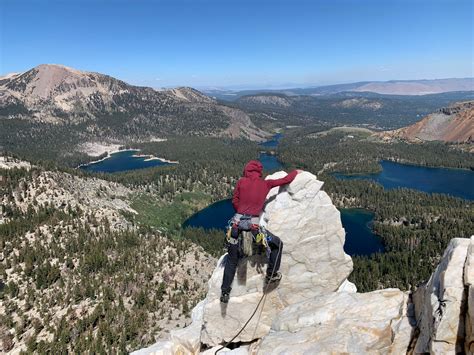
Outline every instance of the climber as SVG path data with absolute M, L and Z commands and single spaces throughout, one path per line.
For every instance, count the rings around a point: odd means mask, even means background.
M 259 232 L 259 216 L 263 210 L 266 197 L 269 191 L 274 187 L 284 185 L 292 182 L 299 171 L 295 170 L 289 173 L 286 177 L 273 180 L 266 180 L 262 179 L 262 174 L 263 166 L 258 160 L 252 160 L 247 163 L 244 169 L 243 177 L 239 179 L 234 190 L 232 202 L 234 208 L 237 212 L 232 219 L 231 232 L 231 237 L 228 244 L 228 254 L 225 266 L 221 291 L 221 296 L 220 301 L 224 303 L 228 302 L 232 284 L 240 255 L 239 240 L 241 230 L 249 230 L 255 237 Z M 283 243 L 277 236 L 271 235 L 267 238 L 268 244 L 271 250 L 268 263 L 266 279 L 266 283 L 276 282 L 281 279 L 281 274 L 279 271 Z

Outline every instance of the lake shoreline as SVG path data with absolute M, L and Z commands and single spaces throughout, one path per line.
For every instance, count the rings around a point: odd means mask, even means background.
M 84 167 L 85 167 L 99 163 L 111 157 L 111 155 L 115 154 L 116 153 L 130 151 L 141 151 L 138 149 L 119 149 L 121 148 L 114 150 L 105 152 L 108 154 L 106 156 L 100 159 L 86 163 L 83 163 L 77 166 L 76 169 L 78 169 Z
M 113 154 L 125 152 L 140 152 L 141 150 L 142 149 L 131 148 L 129 149 L 119 149 L 107 152 L 107 156 L 97 160 L 88 163 L 84 163 L 77 166 L 76 169 L 84 168 L 104 161 L 110 158 Z M 164 163 L 171 164 L 179 164 L 179 162 L 177 161 L 173 161 L 163 158 L 153 156 L 155 155 L 147 154 L 135 154 L 131 157 L 138 158 L 147 158 L 143 160 L 143 161 L 147 162 L 157 160 Z
M 400 159 L 391 159 L 387 158 L 385 159 L 381 159 L 376 163 L 380 164 L 385 161 L 396 163 L 402 165 L 419 167 L 437 169 L 457 170 L 464 171 L 474 171 L 474 168 L 462 168 L 442 166 L 428 165 L 423 165 L 420 163 L 411 162 L 406 160 Z M 345 172 L 337 171 L 330 172 L 331 175 L 335 175 L 335 174 L 347 176 L 367 176 L 379 174 L 382 170 L 375 172 L 366 171 L 368 172 L 361 172 L 349 173 Z
M 392 162 L 403 165 L 412 166 L 422 167 L 426 168 L 441 169 L 455 170 L 468 171 L 474 171 L 474 168 L 465 168 L 451 167 L 443 166 L 427 165 L 423 165 L 420 163 L 412 162 L 402 159 L 390 159 L 386 158 L 388 159 L 382 159 L 377 162 L 379 163 L 385 160 L 386 161 Z
M 330 175 L 339 180 L 359 180 L 372 181 L 381 185 L 386 190 L 402 188 L 410 189 L 431 194 L 443 194 L 449 196 L 466 200 L 474 200 L 474 190 L 472 181 L 474 181 L 474 171 L 466 169 L 459 169 L 439 167 L 430 167 L 421 165 L 405 164 L 396 161 L 383 159 L 380 163 L 382 171 L 378 173 L 362 174 L 356 174 L 332 173 Z
M 164 158 L 156 157 L 150 154 L 136 154 L 131 157 L 142 158 L 147 158 L 143 160 L 146 162 L 146 161 L 150 161 L 157 160 L 165 163 L 174 164 L 179 164 L 179 162 L 178 161 L 174 161 L 168 160 Z M 138 151 L 140 151 L 139 148 Z

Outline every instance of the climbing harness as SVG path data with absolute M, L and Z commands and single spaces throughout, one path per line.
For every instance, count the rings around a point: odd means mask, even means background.
M 270 281 L 269 283 L 266 283 L 263 293 L 256 307 L 250 317 L 239 331 L 232 339 L 215 351 L 214 355 L 217 355 L 217 353 L 225 348 L 233 342 L 243 331 L 250 322 L 256 313 L 261 303 L 265 300 L 269 285 L 271 285 Z M 276 264 L 274 264 L 270 278 L 271 279 L 273 278 L 275 271 Z M 281 251 L 281 242 L 278 247 L 278 250 L 277 259 L 280 255 Z M 256 325 L 257 327 L 260 319 L 260 318 L 259 316 L 259 318 Z M 262 310 L 263 312 L 263 308 L 262 306 Z M 263 306 L 265 303 L 264 301 Z
M 268 243 L 271 242 L 272 238 L 270 233 L 268 233 L 264 227 L 255 223 L 251 223 L 251 221 L 254 217 L 246 215 L 242 215 L 237 221 L 234 217 L 227 222 L 226 241 L 231 244 L 240 244 L 240 248 L 244 256 L 250 256 L 255 255 L 255 250 L 261 246 L 265 251 L 269 258 L 271 250 Z M 238 229 L 238 236 L 234 237 L 232 236 L 233 228 Z M 252 231 L 259 231 L 256 235 Z

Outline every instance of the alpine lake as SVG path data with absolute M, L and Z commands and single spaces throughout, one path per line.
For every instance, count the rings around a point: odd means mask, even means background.
M 463 169 L 436 168 L 397 163 L 392 161 L 382 160 L 380 163 L 382 167 L 382 171 L 378 174 L 358 175 L 348 175 L 335 173 L 333 176 L 339 179 L 351 180 L 356 179 L 372 180 L 380 184 L 386 189 L 407 188 L 430 193 L 441 193 L 468 200 L 474 200 L 474 171 Z
M 357 175 L 332 174 L 339 179 L 365 179 L 375 181 L 387 189 L 406 188 L 432 193 L 442 193 L 469 200 L 474 200 L 474 171 L 460 169 L 432 168 L 398 163 L 385 160 L 381 162 L 382 170 L 379 174 Z M 368 210 L 360 209 L 340 209 L 342 223 L 346 233 L 345 252 L 350 255 L 368 255 L 384 251 L 384 247 L 380 237 L 373 233 L 371 226 L 373 222 L 374 214 Z M 92 172 L 116 173 L 115 172 L 170 165 L 174 163 L 147 156 L 140 156 L 136 150 L 124 150 L 110 155 L 105 159 L 79 167 Z M 191 216 L 183 223 L 183 227 L 200 227 L 206 229 L 225 229 L 228 221 L 235 212 L 230 199 L 216 202 Z M 283 167 L 274 152 L 261 152 L 259 158 L 266 172 L 281 170 Z M 272 139 L 260 144 L 265 149 L 276 149 L 282 134 L 277 134 Z
M 80 166 L 79 168 L 92 172 L 114 173 L 124 171 L 163 166 L 174 164 L 154 157 L 140 155 L 138 150 L 123 150 L 111 154 L 107 157 L 101 160 Z

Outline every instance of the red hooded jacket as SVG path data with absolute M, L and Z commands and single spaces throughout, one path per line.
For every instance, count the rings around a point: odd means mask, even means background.
M 247 163 L 244 169 L 243 177 L 239 179 L 235 188 L 233 196 L 232 203 L 237 213 L 257 216 L 262 212 L 265 200 L 268 193 L 273 187 L 284 185 L 293 181 L 297 174 L 296 170 L 289 173 L 286 177 L 273 180 L 266 180 L 262 179 L 263 166 L 259 161 L 253 160 Z

